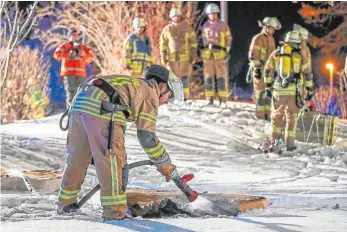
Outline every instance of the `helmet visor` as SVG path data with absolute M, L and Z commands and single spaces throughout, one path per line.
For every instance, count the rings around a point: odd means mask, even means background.
M 169 74 L 169 76 L 168 85 L 170 89 L 173 93 L 173 97 L 169 99 L 169 102 L 180 103 L 184 102 L 183 84 L 181 80 L 178 79 L 174 73 L 170 71 Z

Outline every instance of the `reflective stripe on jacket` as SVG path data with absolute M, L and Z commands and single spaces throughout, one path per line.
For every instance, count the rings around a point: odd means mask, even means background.
M 141 73 L 143 68 L 153 63 L 155 61 L 154 60 L 151 54 L 152 54 L 152 48 L 151 43 L 149 37 L 145 35 L 144 39 L 140 39 L 135 33 L 131 33 L 125 40 L 123 47 L 123 53 L 125 60 L 127 66 L 130 66 L 133 71 L 137 73 Z
M 288 83 L 289 83 L 287 87 L 281 87 L 282 80 L 279 76 L 280 56 L 280 47 L 271 54 L 265 66 L 264 72 L 265 90 L 269 90 L 274 92 L 274 95 L 281 96 L 294 96 L 296 93 L 296 89 L 297 87 L 294 82 L 295 82 L 293 70 L 292 68 L 291 73 L 288 78 Z M 312 75 L 307 75 L 312 73 L 309 68 L 309 64 L 308 58 L 304 53 L 300 52 L 295 52 L 292 57 L 292 62 L 295 62 L 297 59 L 301 63 L 293 63 L 300 71 L 299 78 L 301 74 L 304 76 L 306 83 L 312 83 Z M 278 75 L 275 77 L 275 73 Z
M 221 59 L 225 59 L 225 58 L 227 54 L 225 51 L 218 49 L 208 49 L 209 44 L 220 46 L 226 49 L 229 54 L 230 51 L 232 38 L 230 28 L 225 22 L 219 21 L 215 23 L 209 20 L 203 25 L 202 29 L 202 33 L 203 43 L 204 48 L 201 53 L 201 57 L 205 59 L 214 59 L 216 60 Z
M 138 131 L 147 131 L 154 134 L 153 138 L 144 138 L 148 140 L 152 140 L 153 147 L 148 147 L 144 150 L 150 158 L 153 159 L 159 160 L 163 157 L 167 157 L 165 150 L 163 146 L 155 135 L 158 112 L 160 91 L 158 85 L 155 80 L 148 81 L 128 76 L 112 75 L 114 76 L 105 76 L 98 77 L 105 80 L 116 90 L 120 97 L 121 104 L 128 105 L 130 108 L 129 112 L 130 116 L 126 119 L 123 112 L 117 112 L 114 117 L 116 125 L 117 124 L 125 125 L 126 121 L 134 121 Z M 101 101 L 104 100 L 109 101 L 108 96 L 100 89 L 94 86 L 86 86 L 77 93 L 71 108 L 71 112 L 83 112 L 109 121 L 111 114 L 109 113 L 102 115 L 100 114 L 101 106 Z
M 197 41 L 195 32 L 191 26 L 185 22 L 176 23 L 172 22 L 166 26 L 165 26 L 160 36 L 160 40 L 159 45 L 162 63 L 166 60 L 170 62 L 179 61 L 190 61 L 197 56 Z
M 249 51 L 249 59 L 253 67 L 262 68 L 263 68 L 271 53 L 276 49 L 275 45 L 275 41 L 273 37 L 274 36 L 270 36 L 266 35 L 263 31 L 253 37 L 252 40 Z
M 69 41 L 62 44 L 57 47 L 54 53 L 54 58 L 61 62 L 61 70 L 60 75 L 63 76 L 70 76 L 86 77 L 86 65 L 91 63 L 93 60 L 93 55 L 89 48 L 87 46 L 83 45 L 79 45 L 78 49 L 77 49 L 79 54 L 74 58 L 69 58 L 69 52 L 74 49 L 73 47 L 73 43 Z

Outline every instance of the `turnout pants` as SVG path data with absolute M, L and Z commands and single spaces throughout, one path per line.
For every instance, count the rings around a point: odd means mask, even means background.
M 272 108 L 271 121 L 271 135 L 270 135 L 272 142 L 276 139 L 279 139 L 281 135 L 281 130 L 283 119 L 284 115 L 286 119 L 285 136 L 285 141 L 287 146 L 293 145 L 296 137 L 296 130 L 297 126 L 298 114 L 300 110 L 296 105 L 295 96 L 278 96 L 274 93 Z
M 77 202 L 77 198 L 86 174 L 87 169 L 93 156 L 95 166 L 101 190 L 101 204 L 103 208 L 103 213 L 102 217 L 106 219 L 121 219 L 125 217 L 127 200 L 124 191 L 122 189 L 122 170 L 126 163 L 126 158 L 124 142 L 124 126 L 115 124 L 114 130 L 113 153 L 107 153 L 107 141 L 109 129 L 108 130 L 109 121 L 102 119 L 80 112 L 73 112 L 70 123 L 67 147 L 67 159 L 64 174 L 62 179 L 59 197 L 59 205 L 60 207 Z
M 64 76 L 64 86 L 66 93 L 66 104 L 67 108 L 69 108 L 74 97 L 77 92 L 79 85 L 83 85 L 85 78 L 76 76 Z
M 191 79 L 192 65 L 190 62 L 186 61 L 176 61 L 174 62 L 169 62 L 169 69 L 181 80 L 183 84 L 184 98 L 187 99 L 190 97 L 190 85 Z
M 204 65 L 205 89 L 205 96 L 207 100 L 214 97 L 215 93 L 216 89 L 217 90 L 220 100 L 225 102 L 227 99 L 229 95 L 229 89 L 228 85 L 229 85 L 228 77 L 227 64 L 226 60 L 222 59 L 217 60 L 211 59 L 204 59 L 203 61 Z M 216 78 L 217 85 L 215 82 L 215 76 Z
M 146 67 L 150 65 L 150 63 L 145 61 L 144 62 L 140 61 L 133 61 L 131 65 L 130 75 L 133 77 L 140 78 L 144 77 L 143 76 L 143 71 Z
M 265 94 L 265 87 L 264 78 L 258 79 L 253 76 L 253 85 L 256 107 L 256 117 L 259 119 L 268 119 L 270 115 L 270 112 L 271 100 L 266 97 Z

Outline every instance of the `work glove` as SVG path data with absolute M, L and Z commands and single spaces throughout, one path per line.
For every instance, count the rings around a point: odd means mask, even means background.
M 131 65 L 126 65 L 126 69 L 129 70 L 131 70 L 132 69 Z
M 165 58 L 165 54 L 161 59 L 161 62 L 163 66 L 167 66 L 168 65 L 168 61 L 166 57 Z
M 270 99 L 272 98 L 272 92 L 270 90 L 266 90 L 265 92 L 265 96 Z
M 253 73 L 254 78 L 259 79 L 257 80 L 261 79 L 261 68 L 255 67 Z
M 306 88 L 307 92 L 307 94 L 305 99 L 306 101 L 310 101 L 311 100 L 313 96 L 313 92 L 311 88 Z
M 306 101 L 310 101 L 312 99 L 313 95 L 314 94 L 307 94 L 307 95 L 305 99 Z
M 172 164 L 168 164 L 170 165 L 167 165 L 158 169 L 158 170 L 165 178 L 167 183 L 168 182 L 169 182 L 171 178 L 171 177 L 173 174 L 177 174 L 176 166 Z

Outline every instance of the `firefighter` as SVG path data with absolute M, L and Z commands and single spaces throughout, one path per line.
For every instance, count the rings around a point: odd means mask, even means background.
M 308 30 L 304 28 L 297 24 L 294 24 L 293 29 L 295 31 L 299 32 L 301 39 L 301 43 L 300 47 L 301 51 L 306 58 L 307 56 L 308 61 L 307 63 L 308 67 L 303 67 L 305 70 L 306 68 L 310 71 L 308 72 L 312 72 L 311 55 L 310 48 L 309 50 L 308 44 L 308 40 L 309 34 Z M 306 80 L 302 74 L 300 81 L 301 86 L 305 87 L 301 91 L 302 96 L 305 96 L 306 94 L 305 88 L 313 88 L 313 80 L 309 81 Z
M 302 41 L 300 35 L 297 31 L 291 31 L 286 34 L 285 41 L 281 42 L 281 46 L 272 53 L 266 63 L 264 72 L 266 97 L 272 99 L 271 116 L 271 129 L 270 136 L 272 145 L 276 145 L 280 138 L 283 118 L 284 115 L 286 119 L 285 135 L 284 137 L 287 151 L 292 151 L 296 149 L 294 142 L 296 136 L 296 132 L 298 113 L 303 105 L 301 101 L 299 90 L 297 86 L 301 75 L 306 79 L 306 83 L 312 82 L 312 74 L 308 64 L 309 62 L 308 57 L 300 49 L 300 45 Z M 306 88 L 307 93 L 306 98 L 307 101 L 311 100 L 313 93 L 312 87 L 309 84 Z
M 268 120 L 270 115 L 270 105 L 271 101 L 265 96 L 265 89 L 264 78 L 262 74 L 264 70 L 265 63 L 271 54 L 276 48 L 274 37 L 275 30 L 281 30 L 281 25 L 276 17 L 265 17 L 262 21 L 258 21 L 260 27 L 262 27 L 262 31 L 258 34 L 253 37 L 249 51 L 249 58 L 251 66 L 252 72 L 253 85 L 254 93 L 256 104 L 256 117 L 259 119 L 263 119 Z
M 152 48 L 150 38 L 146 34 L 146 29 L 147 25 L 146 21 L 142 18 L 134 18 L 132 25 L 135 31 L 135 32 L 130 34 L 125 40 L 123 48 L 123 51 L 126 65 L 126 69 L 130 72 L 131 76 L 138 78 L 142 76 L 142 71 L 143 73 L 144 68 L 152 64 L 154 60 L 152 56 Z
M 79 85 L 83 85 L 85 79 L 87 75 L 86 70 L 86 65 L 92 63 L 93 59 L 93 55 L 90 49 L 86 45 L 82 44 L 82 33 L 74 29 L 70 31 L 69 41 L 63 43 L 59 45 L 56 49 L 54 53 L 54 58 L 61 62 L 61 70 L 60 74 L 64 79 L 64 86 L 66 93 L 66 103 L 67 109 L 71 104 L 72 100 L 77 91 Z
M 172 100 L 183 101 L 183 93 L 182 82 L 170 71 L 160 65 L 151 65 L 144 70 L 144 79 L 118 75 L 95 78 L 89 81 L 85 87 L 78 91 L 70 109 L 70 121 L 67 148 L 67 163 L 62 180 L 59 196 L 58 213 L 71 212 L 75 211 L 77 207 L 77 198 L 89 164 L 93 156 L 94 163 L 101 189 L 101 204 L 103 208 L 103 213 L 102 217 L 106 220 L 121 219 L 125 217 L 127 201 L 125 193 L 128 173 L 124 141 L 126 120 L 134 120 L 137 128 L 137 135 L 141 145 L 160 173 L 165 176 L 167 183 L 170 179 L 170 175 L 177 174 L 176 167 L 172 164 L 169 156 L 164 147 L 155 134 L 158 111 L 158 107 Z M 114 128 L 110 123 L 111 114 L 116 106 L 123 107 L 122 111 L 114 112 Z M 112 141 L 107 140 L 113 137 Z
M 183 88 L 184 92 L 185 100 L 190 97 L 190 85 L 192 68 L 192 64 L 198 61 L 197 52 L 197 43 L 196 34 L 192 27 L 187 23 L 183 19 L 180 9 L 172 8 L 169 14 L 171 21 L 167 26 L 165 26 L 160 36 L 160 46 L 159 44 L 162 65 L 167 66 L 183 83 Z
M 201 52 L 201 57 L 203 60 L 204 67 L 205 87 L 205 94 L 206 100 L 209 100 L 209 104 L 213 104 L 215 92 L 216 89 L 219 96 L 220 104 L 226 101 L 229 95 L 229 91 L 228 68 L 227 69 L 228 61 L 228 55 L 230 51 L 232 38 L 230 29 L 227 24 L 227 23 L 220 21 L 219 16 L 220 11 L 218 6 L 212 3 L 206 7 L 205 12 L 208 16 L 208 21 L 204 24 L 202 28 L 202 32 L 203 48 Z

